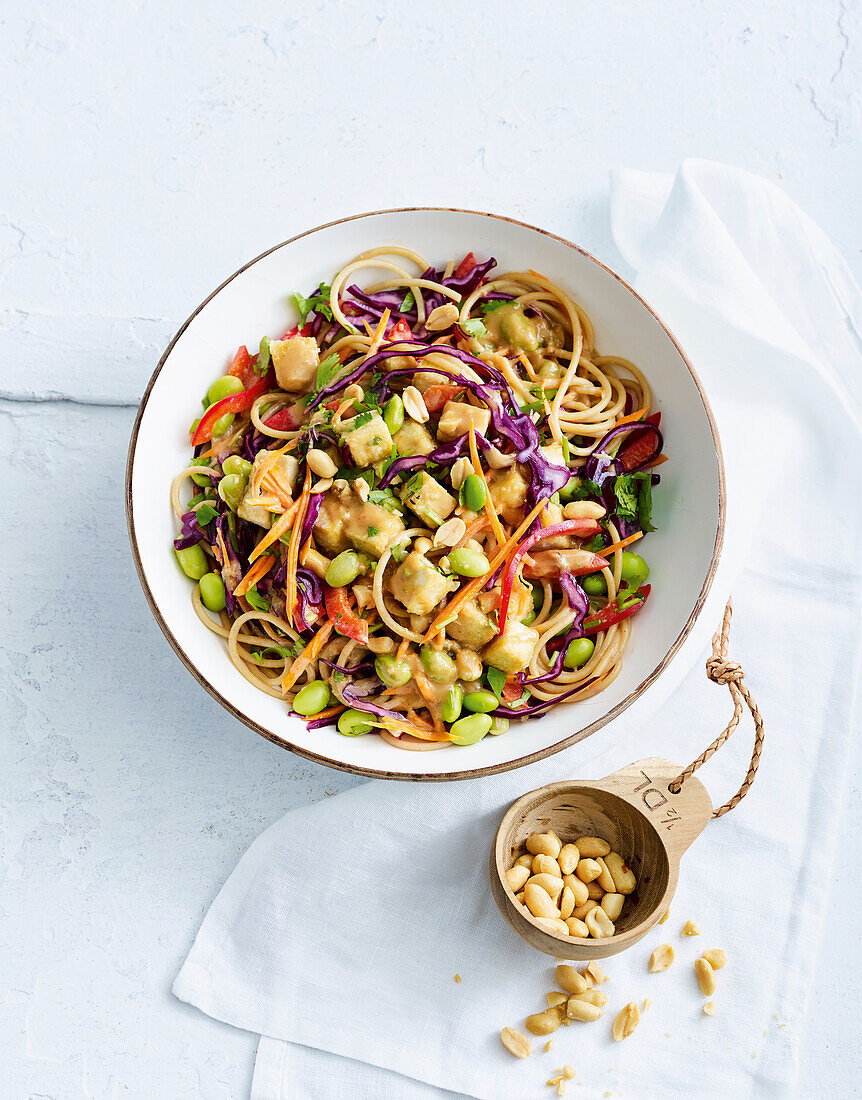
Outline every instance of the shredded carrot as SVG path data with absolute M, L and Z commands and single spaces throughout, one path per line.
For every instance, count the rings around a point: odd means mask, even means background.
M 367 321 L 363 321 L 364 326 L 369 337 L 373 338 L 373 331 L 370 325 Z
M 401 660 L 406 654 L 410 644 L 408 638 L 402 638 L 398 648 L 396 656 L 398 660 Z
M 447 731 L 437 731 L 405 721 L 397 721 L 387 718 L 377 718 L 375 722 L 388 730 L 409 734 L 421 740 L 443 742 L 451 740 Z
M 639 531 L 622 540 L 616 542 L 604 548 L 597 551 L 598 556 L 606 557 L 618 549 L 622 549 L 643 537 L 644 531 Z
M 489 525 L 487 517 L 481 516 L 472 522 L 467 528 L 461 539 L 456 543 L 456 547 L 461 547 L 470 539 L 480 531 Z
M 489 488 L 483 472 L 475 439 L 475 431 L 474 426 L 471 422 L 469 430 L 469 449 L 474 472 L 482 481 L 486 489 L 484 508 L 499 547 L 506 542 L 506 537 L 499 519 L 493 505 Z
M 530 378 L 535 379 L 537 376 L 532 365 L 523 353 L 519 353 L 518 358 L 521 362 Z
M 622 425 L 640 420 L 645 415 L 648 410 L 646 406 L 645 406 L 623 417 L 619 420 L 615 422 L 614 427 L 616 428 Z
M 518 543 L 533 521 L 548 504 L 548 499 L 544 498 L 536 505 L 525 518 L 509 539 L 497 552 L 491 560 L 489 569 L 483 576 L 473 579 L 459 591 L 437 616 L 425 636 L 426 642 L 441 631 L 446 624 L 457 615 L 462 605 L 480 591 L 497 570 L 511 555 Z
M 388 307 L 384 312 L 378 325 L 372 337 L 372 341 L 367 354 L 372 355 L 377 351 L 383 338 L 387 324 L 390 318 L 391 312 Z
M 294 522 L 288 546 L 287 569 L 285 581 L 286 605 L 286 617 L 289 624 L 294 626 L 294 612 L 296 601 L 296 577 L 300 545 L 301 531 L 309 503 L 312 475 L 311 469 L 307 467 L 305 480 L 298 504 L 298 508 Z
M 269 571 L 276 560 L 275 555 L 265 555 L 257 558 L 243 577 L 234 592 L 234 596 L 238 598 L 245 595 L 253 585 L 255 585 Z
M 327 708 L 313 716 L 315 721 L 322 719 L 330 718 L 340 714 L 346 709 L 343 705 L 339 704 Z
M 428 704 L 428 710 L 431 715 L 434 729 L 439 732 L 443 730 L 443 726 L 434 703 L 434 695 L 429 681 L 425 675 L 417 672 L 414 677 L 418 690 Z
M 249 557 L 250 562 L 254 562 L 278 539 L 290 528 L 301 502 L 301 498 L 292 504 L 290 508 L 279 517 L 264 537 L 254 548 Z
M 286 694 L 292 687 L 298 678 L 318 655 L 334 629 L 333 623 L 328 619 L 306 646 L 300 655 L 294 662 L 282 682 L 282 695 Z

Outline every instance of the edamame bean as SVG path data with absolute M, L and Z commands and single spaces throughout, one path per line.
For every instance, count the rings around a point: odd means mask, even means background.
M 483 690 L 479 690 L 465 695 L 463 701 L 464 705 L 467 710 L 474 713 L 488 713 L 496 708 L 498 704 L 497 698 L 491 691 Z
M 208 571 L 207 560 L 203 550 L 197 543 L 189 547 L 175 551 L 178 562 L 183 571 L 191 580 L 199 581 Z
M 570 644 L 567 650 L 564 660 L 564 666 L 569 669 L 577 669 L 582 667 L 592 657 L 595 647 L 595 645 L 592 639 L 586 637 L 574 639 Z
M 590 596 L 599 596 L 607 594 L 607 587 L 605 578 L 602 572 L 596 572 L 585 576 L 580 580 L 585 593 Z
M 337 727 L 339 732 L 345 736 L 360 736 L 369 733 L 373 728 L 373 724 L 368 721 L 368 716 L 365 712 L 354 709 L 348 709 L 339 716 Z
M 497 736 L 506 732 L 509 728 L 509 719 L 502 717 L 492 717 L 492 725 L 488 732 L 491 736 Z
M 637 588 L 646 581 L 650 573 L 649 564 L 639 555 L 629 551 L 622 551 L 621 578 L 628 583 L 630 587 Z
M 213 437 L 219 437 L 227 433 L 231 426 L 235 418 L 234 413 L 226 413 L 217 420 L 216 420 L 213 426 Z
M 450 738 L 453 743 L 460 746 L 468 746 L 476 744 L 491 730 L 492 720 L 488 714 L 472 714 L 467 717 L 458 720 L 450 728 Z
M 475 578 L 484 575 L 490 569 L 490 564 L 484 553 L 464 547 L 459 547 L 449 553 L 448 558 L 451 571 L 459 575 Z
M 252 474 L 253 465 L 250 461 L 238 455 L 231 455 L 222 462 L 222 469 L 225 474 L 237 474 L 247 478 Z
M 456 666 L 452 658 L 442 650 L 436 650 L 429 646 L 423 646 L 420 650 L 420 660 L 429 678 L 433 681 L 439 683 L 450 683 L 456 679 Z
M 243 391 L 244 387 L 239 378 L 231 375 L 225 375 L 216 380 L 210 387 L 207 393 L 207 398 L 208 406 L 211 406 L 229 396 Z
M 390 655 L 379 655 L 375 661 L 375 671 L 380 680 L 388 687 L 400 687 L 409 682 L 412 676 L 410 668 L 405 662 L 398 660 Z
M 218 485 L 218 493 L 221 499 L 234 511 L 238 508 L 247 486 L 247 479 L 238 474 L 229 474 L 222 478 Z
M 199 584 L 201 599 L 205 607 L 209 610 L 216 612 L 223 610 L 226 605 L 226 596 L 224 583 L 219 573 L 209 572 L 200 578 Z
M 464 694 L 461 685 L 456 683 L 450 686 L 448 693 L 441 707 L 441 715 L 444 721 L 451 723 L 457 720 L 461 713 Z
M 191 477 L 194 483 L 199 486 L 204 488 L 213 485 L 213 478 L 209 475 L 200 475 L 192 474 Z M 192 460 L 191 465 L 198 466 L 210 467 L 210 463 L 209 459 L 201 458 L 196 458 Z
M 403 425 L 404 421 L 404 407 L 402 399 L 399 394 L 394 394 L 386 403 L 384 407 L 383 419 L 391 434 L 395 434 Z
M 358 554 L 352 550 L 346 550 L 337 555 L 327 569 L 325 576 L 325 583 L 333 588 L 343 587 L 354 582 L 363 570 L 363 563 Z
M 464 506 L 472 511 L 479 512 L 484 508 L 487 498 L 487 489 L 483 479 L 473 472 L 467 476 L 463 484 L 461 491 Z
M 293 702 L 293 710 L 300 715 L 309 716 L 319 713 L 329 704 L 331 696 L 330 689 L 327 683 L 321 680 L 314 680 L 304 686 L 297 694 Z

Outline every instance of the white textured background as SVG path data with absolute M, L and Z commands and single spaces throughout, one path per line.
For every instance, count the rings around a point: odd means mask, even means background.
M 164 643 L 139 591 L 127 546 L 122 508 L 122 469 L 136 401 L 177 323 L 242 262 L 290 235 L 341 215 L 393 205 L 456 205 L 513 215 L 571 238 L 619 269 L 607 221 L 607 169 L 616 165 L 669 172 L 687 155 L 738 163 L 779 183 L 826 229 L 862 278 L 862 218 L 860 214 L 862 15 L 859 0 L 559 3 L 261 3 L 10 2 L 0 14 L 0 568 L 0 715 L 0 1096 L 14 1098 L 243 1098 L 249 1090 L 255 1038 L 218 1025 L 173 1000 L 168 989 L 206 907 L 250 840 L 288 808 L 342 790 L 354 781 L 290 757 L 237 725 L 195 686 Z M 857 1089 L 858 932 L 860 775 L 857 755 L 841 855 L 831 881 L 830 927 L 824 940 L 801 1067 L 801 1093 L 817 1096 L 818 1066 L 846 1064 L 848 1097 Z

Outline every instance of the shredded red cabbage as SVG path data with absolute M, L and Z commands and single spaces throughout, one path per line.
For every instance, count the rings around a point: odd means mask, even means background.
M 549 700 L 544 700 L 518 708 L 514 708 L 501 705 L 491 712 L 493 716 L 512 718 L 534 718 L 542 716 L 547 710 L 584 690 L 591 685 L 596 682 L 597 678 L 593 677 L 580 684 L 576 687 Z

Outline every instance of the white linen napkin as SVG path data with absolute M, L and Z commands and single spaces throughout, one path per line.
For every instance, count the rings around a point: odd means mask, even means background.
M 735 612 L 731 647 L 767 720 L 767 744 L 759 776 L 749 796 L 729 815 L 711 824 L 686 857 L 670 919 L 637 946 L 607 962 L 609 1006 L 602 1022 L 559 1029 L 550 1054 L 534 1039 L 534 1056 L 518 1062 L 501 1046 L 498 1031 L 545 1007 L 554 961 L 528 948 L 505 926 L 490 896 L 487 877 L 488 848 L 506 805 L 525 791 L 562 776 L 598 777 L 644 755 L 664 755 L 685 764 L 718 734 L 730 712 L 727 691 L 708 684 L 699 664 L 651 721 L 635 729 L 625 716 L 584 743 L 531 768 L 483 780 L 427 786 L 374 781 L 288 815 L 256 839 L 214 902 L 174 986 L 175 994 L 216 1018 L 262 1034 L 252 1091 L 253 1100 L 293 1100 L 308 1097 L 425 1100 L 443 1093 L 497 1100 L 550 1095 L 544 1083 L 565 1062 L 576 1068 L 571 1094 L 786 1096 L 795 1072 L 795 1055 L 827 893 L 860 665 L 858 548 L 862 525 L 853 479 L 859 444 L 858 403 L 862 390 L 862 297 L 836 250 L 779 189 L 740 170 L 689 160 L 673 179 L 624 171 L 612 178 L 612 226 L 623 257 L 638 271 L 638 288 L 676 332 L 695 363 L 717 412 L 729 477 Z M 736 789 L 748 764 L 752 733 L 748 724 L 700 773 L 717 806 Z M 718 975 L 715 1018 L 705 1017 L 692 969 L 696 955 L 711 945 L 727 949 L 729 963 Z M 623 1003 L 652 999 L 634 1036 L 615 1045 L 609 1026 Z M 661 976 L 647 973 L 648 953 L 665 940 L 676 947 L 676 964 Z M 690 916 L 702 926 L 703 936 L 681 939 L 680 926 Z

